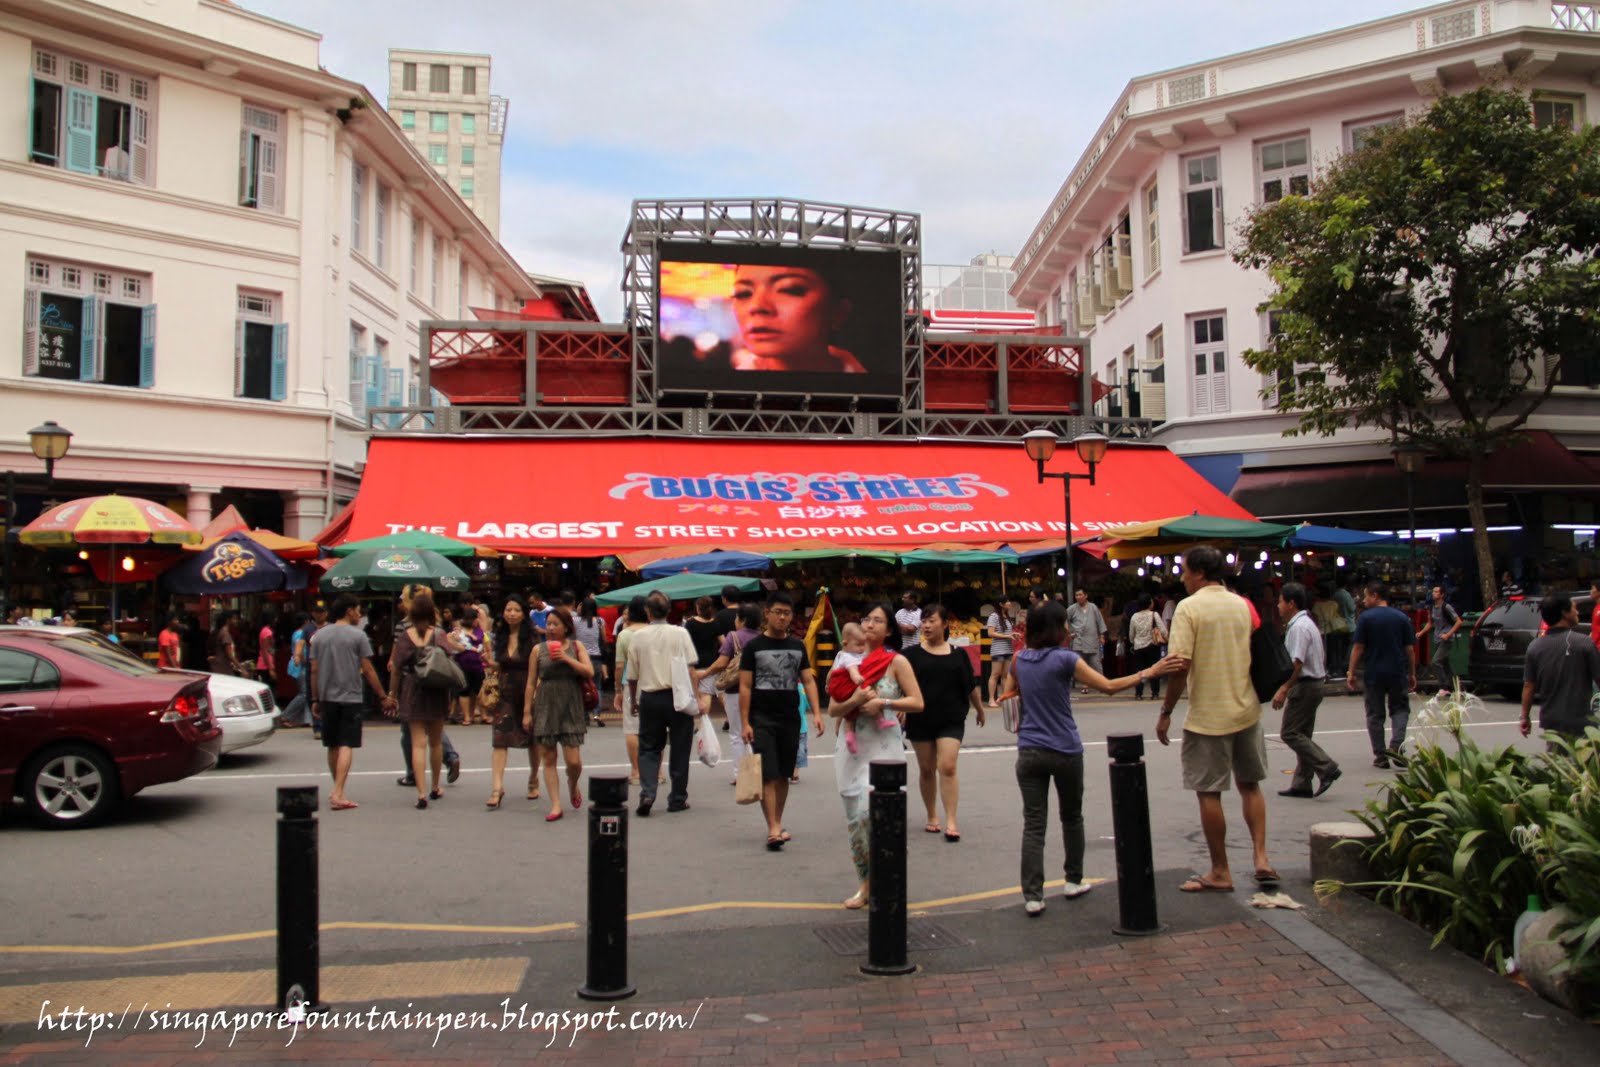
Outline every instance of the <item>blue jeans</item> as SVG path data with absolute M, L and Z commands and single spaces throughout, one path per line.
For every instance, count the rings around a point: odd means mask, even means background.
M 1366 680 L 1364 695 L 1368 733 L 1374 755 L 1379 757 L 1387 751 L 1399 754 L 1405 741 L 1410 710 L 1406 676 L 1392 676 Z M 1384 727 L 1386 709 L 1390 724 L 1390 739 L 1386 750 L 1384 743 Z
M 308 695 L 309 672 L 304 672 L 297 680 L 298 692 L 288 705 L 283 708 L 280 715 L 280 722 L 295 725 L 307 725 L 312 720 Z
M 407 778 L 415 777 L 412 762 L 412 740 L 408 723 L 401 723 L 400 738 L 400 746 L 403 753 L 405 774 Z M 446 766 L 459 760 L 459 754 L 450 741 L 447 734 L 443 734 L 443 761 Z

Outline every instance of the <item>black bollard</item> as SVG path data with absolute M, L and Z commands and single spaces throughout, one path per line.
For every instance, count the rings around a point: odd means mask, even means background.
M 916 965 L 908 962 L 907 937 L 906 793 L 907 769 L 904 759 L 871 761 L 870 770 L 870 892 L 868 924 L 869 961 L 859 969 L 862 973 L 875 976 L 905 975 L 916 970 Z
M 1146 772 L 1143 760 L 1144 740 L 1142 733 L 1108 735 L 1107 742 L 1110 758 L 1111 793 L 1120 916 L 1114 931 L 1118 935 L 1145 936 L 1154 934 L 1160 931 L 1157 911 Z
M 280 818 L 277 827 L 277 1008 L 285 1012 L 316 1009 L 320 1003 L 319 974 L 319 915 L 318 824 L 315 816 L 319 802 L 317 786 L 278 787 L 277 808 Z
M 589 1000 L 608 1001 L 629 998 L 637 991 L 627 978 L 627 828 L 628 776 L 624 773 L 590 775 L 589 784 L 591 802 L 589 816 L 587 974 L 586 983 L 577 990 L 579 997 Z

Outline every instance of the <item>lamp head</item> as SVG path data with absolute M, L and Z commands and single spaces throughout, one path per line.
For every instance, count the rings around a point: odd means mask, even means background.
M 1081 461 L 1090 466 L 1098 464 L 1104 460 L 1108 449 L 1108 440 L 1104 435 L 1094 432 L 1089 432 L 1080 435 L 1073 440 L 1074 447 Z
M 1052 458 L 1057 446 L 1057 436 L 1051 431 L 1042 429 L 1027 432 L 1023 437 L 1023 442 L 1028 456 L 1037 463 L 1041 464 L 1048 461 Z
M 1409 443 L 1396 446 L 1392 453 L 1396 465 L 1401 472 L 1407 475 L 1414 475 L 1420 472 L 1426 463 L 1426 451 L 1420 446 L 1413 443 Z
M 30 447 L 37 458 L 52 462 L 65 456 L 69 450 L 72 433 L 51 419 L 28 431 Z

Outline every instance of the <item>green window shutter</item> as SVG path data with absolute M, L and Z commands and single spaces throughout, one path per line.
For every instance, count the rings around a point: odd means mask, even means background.
M 39 337 L 38 324 L 40 309 L 40 293 L 36 290 L 25 290 L 24 327 L 24 340 L 22 366 L 22 373 L 26 376 L 38 375 L 39 365 Z
M 97 98 L 94 94 L 78 89 L 67 89 L 67 128 L 65 156 L 65 168 L 74 172 L 88 174 L 96 174 L 96 163 L 95 159 Z
M 270 378 L 270 400 L 279 401 L 286 399 L 287 387 L 287 362 L 288 324 L 280 323 L 272 327 L 271 369 Z
M 152 304 L 141 308 L 141 339 L 139 373 L 139 384 L 141 388 L 153 388 L 155 381 L 155 373 L 156 305 Z
M 100 347 L 100 326 L 103 316 L 103 299 L 97 296 L 83 299 L 83 329 L 80 345 L 80 381 L 100 381 L 99 365 Z

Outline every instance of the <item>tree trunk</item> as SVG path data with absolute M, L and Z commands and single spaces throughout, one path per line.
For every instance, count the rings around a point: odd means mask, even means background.
M 1496 600 L 1498 577 L 1495 572 L 1489 539 L 1487 518 L 1484 503 L 1483 484 L 1485 457 L 1482 447 L 1475 443 L 1471 448 L 1468 459 L 1467 497 L 1481 592 L 1485 609 Z

